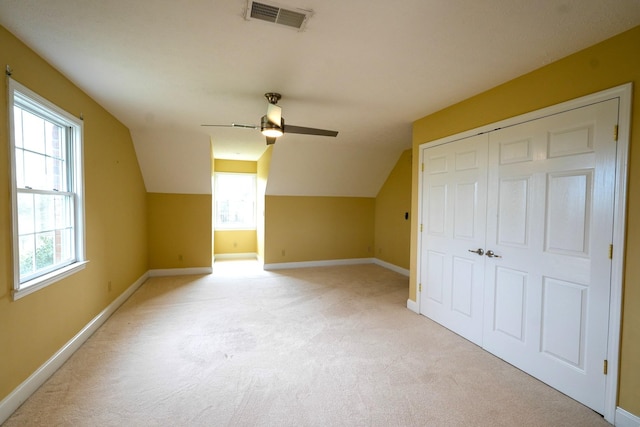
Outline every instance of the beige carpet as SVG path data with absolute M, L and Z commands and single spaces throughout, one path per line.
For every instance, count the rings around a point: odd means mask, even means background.
M 407 308 L 408 278 L 375 265 L 345 266 L 264 272 L 247 262 L 228 262 L 215 265 L 213 275 L 149 279 L 84 346 L 4 424 L 14 426 L 594 426 L 609 425 L 597 414 Z

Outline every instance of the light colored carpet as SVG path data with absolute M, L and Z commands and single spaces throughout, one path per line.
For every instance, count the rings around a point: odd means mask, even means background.
M 213 275 L 149 279 L 84 346 L 7 421 L 4 426 L 448 426 L 609 426 L 599 415 L 422 316 L 407 310 L 408 278 L 373 264 L 264 272 L 255 263 L 227 262 L 215 265 Z

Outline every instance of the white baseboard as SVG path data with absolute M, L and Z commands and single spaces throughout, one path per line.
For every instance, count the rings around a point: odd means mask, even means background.
M 0 424 L 4 423 L 19 406 L 25 401 L 71 357 L 71 356 L 129 297 L 146 281 L 149 276 L 148 272 L 145 273 L 94 318 L 79 332 L 42 365 L 0 402 Z
M 314 267 L 336 266 L 343 265 L 369 264 L 373 263 L 373 258 L 356 258 L 352 259 L 329 260 L 313 261 L 296 262 L 280 263 L 274 263 L 264 264 L 264 270 L 292 269 Z
M 352 259 L 325 260 L 317 261 L 292 262 L 284 263 L 274 263 L 264 264 L 264 269 L 267 270 L 290 269 L 314 267 L 336 266 L 343 265 L 372 264 L 372 263 L 383 267 L 408 277 L 410 274 L 409 270 L 400 267 L 382 260 L 375 258 L 356 258 Z
M 212 267 L 198 267 L 194 268 L 186 268 L 164 269 L 157 269 L 149 270 L 148 274 L 150 278 L 151 277 L 177 276 L 180 275 L 204 275 L 212 273 Z
M 408 299 L 407 302 L 407 308 L 417 314 L 419 314 L 419 306 L 417 302 L 410 299 Z
M 615 420 L 615 427 L 640 427 L 640 417 L 637 416 L 619 407 L 616 409 Z
M 231 253 L 229 254 L 220 254 L 214 255 L 214 262 L 220 260 L 241 260 L 245 259 L 250 260 L 257 260 L 258 258 L 256 253 Z
M 373 262 L 374 264 L 378 265 L 408 277 L 410 276 L 410 270 L 400 267 L 382 260 L 375 258 L 374 257 Z

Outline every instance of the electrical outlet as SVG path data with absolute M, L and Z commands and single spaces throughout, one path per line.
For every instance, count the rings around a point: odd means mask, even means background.
M 285 249 L 282 249 L 281 254 L 283 256 L 285 256 Z
M 178 255 L 178 260 L 181 261 L 183 260 L 183 255 L 181 254 Z

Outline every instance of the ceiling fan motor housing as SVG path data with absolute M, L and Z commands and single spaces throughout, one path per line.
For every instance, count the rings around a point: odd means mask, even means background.
M 284 119 L 282 117 L 279 125 L 270 121 L 267 115 L 263 115 L 261 119 L 261 128 L 260 126 L 261 131 L 265 136 L 272 137 L 277 137 L 281 136 L 284 132 Z

